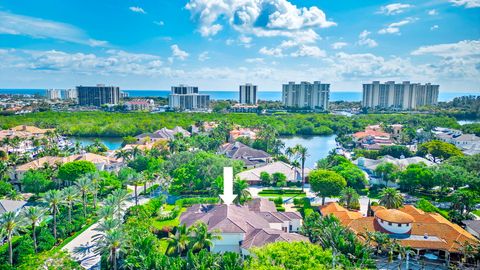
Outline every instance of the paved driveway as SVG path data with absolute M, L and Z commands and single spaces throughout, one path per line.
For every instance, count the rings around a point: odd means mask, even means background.
M 79 263 L 83 268 L 88 269 L 100 269 L 100 265 L 101 256 L 95 253 L 96 244 L 93 237 L 100 232 L 94 230 L 98 227 L 98 222 L 93 224 L 61 249 L 68 252 L 73 259 Z M 127 201 L 126 205 L 126 209 L 127 209 L 135 205 L 135 201 L 132 193 L 132 197 Z M 139 197 L 139 204 L 144 204 L 148 202 L 152 197 L 145 197 L 141 196 L 143 197 Z M 139 188 L 138 192 L 143 191 L 143 187 Z

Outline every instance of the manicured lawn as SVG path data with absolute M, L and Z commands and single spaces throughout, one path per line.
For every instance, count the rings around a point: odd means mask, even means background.
M 472 213 L 478 216 L 480 216 L 480 209 L 479 209 L 472 211 Z
M 303 197 L 307 196 L 305 194 L 301 194 L 295 193 L 296 194 L 289 193 L 285 193 L 280 195 L 278 194 L 273 194 L 267 193 L 269 194 L 263 194 L 259 193 L 258 195 L 262 197 L 280 197 L 278 196 L 287 197 Z
M 174 227 L 179 225 L 180 223 L 179 219 L 181 214 L 182 213 L 187 210 L 186 209 L 184 206 L 183 208 L 181 208 L 179 215 L 174 219 L 159 221 L 154 218 L 152 218 L 152 225 L 156 228 L 160 230 L 164 228 L 165 227 Z M 171 211 L 176 206 L 174 205 L 166 205 L 164 210 L 167 211 Z

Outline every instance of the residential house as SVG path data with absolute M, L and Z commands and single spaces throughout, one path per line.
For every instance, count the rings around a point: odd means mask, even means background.
M 463 151 L 463 153 L 467 155 L 474 155 L 480 153 L 480 137 L 473 134 L 463 134 L 461 131 L 453 129 L 437 127 L 432 130 L 432 131 L 437 139 L 445 142 L 453 144 Z
M 284 241 L 288 242 L 299 241 L 308 241 L 308 238 L 294 232 L 300 229 L 302 222 L 302 216 L 297 212 L 277 212 L 274 203 L 264 198 L 256 198 L 246 206 L 236 205 L 194 205 L 188 208 L 180 217 L 180 223 L 190 227 L 197 222 L 202 222 L 206 224 L 210 232 L 215 231 L 222 237 L 213 241 L 212 252 L 235 252 L 245 255 L 249 255 L 249 248 L 262 246 L 269 243 Z
M 251 139 L 249 140 L 254 141 L 257 137 L 258 130 L 247 128 L 236 127 L 236 128 L 230 131 L 229 136 L 229 140 L 230 142 L 234 142 L 239 138 L 241 137 Z
M 470 233 L 475 236 L 475 237 L 480 238 L 480 220 L 465 220 L 461 222 L 465 225 L 465 229 Z
M 257 167 L 262 166 L 271 162 L 273 158 L 269 154 L 262 150 L 255 149 L 244 144 L 239 142 L 234 142 L 232 143 L 228 143 L 221 145 L 219 149 L 218 154 L 222 154 L 226 156 L 231 159 L 240 160 L 245 163 L 245 168 L 253 168 Z
M 49 156 L 43 157 L 21 165 L 15 168 L 10 175 L 10 179 L 11 179 L 13 183 L 19 183 L 23 177 L 24 173 L 30 170 L 34 170 L 43 168 L 46 164 L 50 166 L 58 166 L 65 163 L 75 161 L 83 160 L 92 162 L 98 170 L 113 171 L 118 171 L 122 167 L 123 163 L 116 159 L 111 157 L 102 156 L 97 154 L 90 153 L 81 154 L 73 155 L 66 157 L 55 157 Z
M 406 205 L 399 209 L 387 209 L 381 206 L 372 206 L 372 215 L 364 217 L 355 212 L 346 209 L 334 202 L 333 202 L 320 207 L 320 211 L 323 216 L 329 215 L 333 215 L 339 219 L 342 224 L 354 232 L 361 240 L 365 241 L 364 235 L 368 232 L 380 232 L 388 234 L 390 238 L 398 240 L 399 244 L 405 247 L 409 247 L 419 255 L 424 255 L 428 254 L 432 257 L 447 261 L 460 259 L 463 255 L 462 247 L 463 243 L 478 244 L 478 240 L 470 233 L 436 213 L 428 213 L 416 208 L 412 205 Z
M 415 157 L 406 158 L 402 158 L 398 159 L 388 155 L 386 155 L 381 158 L 376 160 L 367 158 L 361 157 L 353 161 L 354 164 L 367 173 L 370 179 L 370 184 L 385 184 L 379 180 L 380 175 L 376 175 L 375 171 L 378 166 L 383 163 L 392 163 L 397 166 L 401 169 L 405 169 L 408 165 L 413 164 L 423 163 L 428 166 L 434 165 L 434 163 L 424 158 L 415 156 Z M 396 185 L 393 183 L 389 183 L 393 186 Z
M 190 137 L 191 133 L 179 126 L 177 126 L 173 129 L 169 129 L 165 127 L 161 129 L 151 133 L 145 133 L 135 136 L 137 140 L 137 144 L 142 144 L 159 141 L 160 140 L 172 140 L 174 139 L 176 134 L 180 134 L 185 137 Z
M 281 173 L 285 175 L 288 182 L 302 182 L 302 172 L 301 168 L 296 167 L 281 161 L 277 161 L 272 163 L 266 164 L 263 166 L 240 172 L 237 176 L 239 179 L 247 181 L 251 185 L 256 185 L 261 184 L 261 180 L 260 176 L 263 171 L 269 174 L 277 173 Z M 311 170 L 309 168 L 305 168 L 304 170 L 305 178 Z

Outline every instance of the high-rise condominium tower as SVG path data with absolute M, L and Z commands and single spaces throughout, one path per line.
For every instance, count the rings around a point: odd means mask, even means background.
M 78 86 L 76 87 L 78 95 L 78 102 L 80 106 L 100 106 L 104 104 L 118 104 L 120 99 L 120 91 L 119 87 L 113 86 L 107 86 L 100 84 L 96 86 Z
M 370 84 L 363 84 L 363 92 L 362 107 L 407 110 L 415 109 L 421 106 L 434 105 L 438 103 L 439 85 L 434 85 L 427 83 L 423 85 L 419 83 L 410 83 L 409 81 L 405 81 L 402 83 L 396 83 L 393 81 L 389 81 L 385 83 L 381 83 L 378 81 L 374 81 Z
M 169 96 L 169 107 L 173 109 L 182 110 L 208 110 L 210 103 L 210 96 L 206 94 L 199 94 L 198 87 L 182 85 L 177 86 L 171 86 L 171 92 Z
M 259 86 L 248 83 L 244 85 L 240 85 L 239 90 L 239 103 L 242 104 L 257 104 L 257 91 L 258 87 Z
M 328 110 L 329 102 L 330 84 L 323 84 L 319 81 L 314 81 L 313 84 L 309 82 L 302 82 L 298 84 L 294 82 L 290 82 L 287 84 L 283 84 L 282 91 L 282 96 L 283 104 L 288 107 L 301 108 L 315 109 Z

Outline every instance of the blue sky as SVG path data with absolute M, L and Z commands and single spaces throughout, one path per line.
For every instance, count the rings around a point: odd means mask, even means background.
M 101 83 L 118 85 L 123 89 L 169 89 L 171 85 L 182 83 L 196 85 L 205 90 L 236 90 L 241 83 L 250 82 L 258 84 L 261 90 L 281 90 L 281 84 L 289 81 L 318 80 L 330 83 L 332 91 L 360 91 L 362 83 L 374 80 L 406 80 L 439 83 L 442 91 L 480 93 L 480 0 L 383 1 L 359 0 L 174 0 L 102 0 L 63 1 L 57 0 L 30 1 L 22 0 L 0 0 L 0 88 L 62 88 Z

